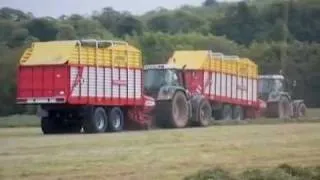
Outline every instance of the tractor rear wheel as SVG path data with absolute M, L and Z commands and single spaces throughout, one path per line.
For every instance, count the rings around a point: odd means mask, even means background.
M 43 133 L 46 134 L 59 134 L 76 133 L 80 133 L 82 126 L 82 125 L 81 121 L 68 122 L 64 121 L 64 117 L 56 117 L 53 115 L 48 116 L 50 117 L 42 117 L 41 120 L 41 128 Z
M 163 115 L 166 116 L 167 116 L 167 127 L 174 128 L 183 128 L 187 126 L 188 122 L 188 104 L 187 99 L 184 93 L 179 91 L 178 92 L 177 91 L 172 99 L 172 100 L 168 106 L 164 107 L 166 109 Z
M 41 127 L 43 134 L 56 134 L 61 133 L 62 127 L 58 121 L 58 118 L 57 120 L 52 117 L 48 116 L 50 117 L 42 117 L 41 120 Z
M 64 124 L 64 133 L 80 133 L 82 128 L 82 122 L 78 120 L 74 120 L 73 122 L 68 122 Z

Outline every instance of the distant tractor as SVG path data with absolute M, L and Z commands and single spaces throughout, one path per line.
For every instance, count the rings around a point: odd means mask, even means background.
M 289 85 L 289 84 L 283 75 L 279 74 L 273 75 L 263 75 L 259 76 L 258 87 L 259 98 L 265 101 L 267 105 L 264 115 L 269 118 L 279 118 L 284 119 L 297 118 L 306 116 L 306 111 L 307 109 L 304 100 L 298 99 L 293 99 L 291 92 L 296 85 L 295 81 Z

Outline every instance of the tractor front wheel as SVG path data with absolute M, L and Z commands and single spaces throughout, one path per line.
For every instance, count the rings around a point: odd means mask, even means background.
M 164 116 L 168 116 L 167 121 L 167 123 L 168 127 L 175 128 L 183 128 L 187 126 L 188 122 L 188 104 L 187 99 L 184 93 L 179 91 L 177 92 L 176 92 L 169 105 L 163 108 L 166 108 Z
M 307 109 L 306 105 L 303 103 L 301 103 L 298 107 L 298 111 L 297 112 L 298 118 L 302 117 L 306 117 L 307 112 L 306 114 Z
M 292 105 L 287 97 L 283 96 L 280 99 L 279 103 L 278 104 L 278 109 L 279 107 L 278 112 L 279 112 L 278 114 L 280 119 L 290 119 L 291 115 L 292 107 Z

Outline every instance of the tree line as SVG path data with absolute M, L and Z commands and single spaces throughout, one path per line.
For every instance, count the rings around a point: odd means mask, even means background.
M 144 62 L 149 64 L 165 62 L 174 50 L 185 49 L 206 49 L 231 55 L 247 56 L 258 64 L 260 73 L 278 73 L 282 66 L 288 78 L 296 80 L 298 85 L 294 92 L 296 97 L 305 99 L 308 106 L 313 107 L 320 106 L 320 46 L 320 0 L 296 0 L 286 1 L 248 0 L 235 3 L 224 3 L 213 0 L 205 0 L 201 6 L 186 6 L 173 10 L 159 8 L 148 12 L 140 16 L 133 15 L 128 12 L 121 12 L 109 7 L 94 12 L 88 17 L 77 14 L 63 15 L 58 18 L 46 17 L 35 17 L 30 13 L 6 7 L 0 9 L 0 81 L 1 85 L 0 92 L 0 115 L 7 115 L 18 113 L 33 112 L 32 108 L 15 106 L 16 86 L 16 71 L 18 61 L 24 50 L 31 43 L 37 41 L 66 40 L 88 38 L 124 40 L 134 45 L 142 50 Z

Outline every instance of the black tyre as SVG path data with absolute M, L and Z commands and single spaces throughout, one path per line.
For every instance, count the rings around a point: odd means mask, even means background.
M 112 108 L 109 112 L 109 131 L 114 132 L 119 132 L 123 130 L 124 126 L 124 115 L 121 109 L 114 107 L 116 108 Z
M 105 109 L 101 107 L 96 107 L 98 108 L 89 108 L 91 109 L 87 111 L 87 116 L 84 120 L 83 126 L 85 134 L 86 133 L 102 133 L 106 132 L 108 125 L 108 118 L 106 114 Z
M 64 121 L 64 117 L 57 117 L 53 114 L 49 116 L 51 117 L 43 117 L 41 120 L 41 128 L 43 133 L 46 134 L 63 134 L 76 133 L 80 133 L 82 128 L 82 122 L 80 121 L 66 122 Z
M 183 128 L 187 126 L 188 122 L 189 115 L 188 110 L 188 104 L 187 99 L 184 93 L 180 92 L 177 92 L 174 96 L 172 100 L 168 106 L 164 107 L 165 109 L 164 115 L 167 116 L 167 127 L 172 128 Z
M 57 134 L 62 132 L 62 126 L 57 122 L 58 120 L 59 119 L 55 120 L 54 118 L 50 117 L 42 117 L 41 120 L 41 127 L 43 134 Z
M 280 100 L 278 104 L 278 114 L 280 119 L 290 119 L 291 115 L 292 107 L 290 102 L 288 98 L 284 96 L 280 97 Z
M 211 104 L 205 99 L 203 99 L 199 102 L 201 103 L 194 108 L 197 108 L 195 114 L 195 121 L 196 125 L 203 127 L 205 127 L 209 125 L 211 121 L 212 117 L 211 118 L 212 113 L 212 109 Z
M 224 104 L 222 110 L 221 115 L 221 119 L 224 120 L 232 120 L 232 113 L 233 115 L 232 110 L 232 106 L 227 104 L 225 106 Z
M 64 127 L 64 132 L 67 133 L 80 133 L 82 128 L 82 122 L 78 121 L 80 122 L 71 122 L 67 123 Z
M 299 119 L 301 117 L 306 117 L 307 115 L 307 108 L 305 104 L 303 103 L 301 103 L 298 107 L 297 114 Z
M 243 120 L 245 119 L 244 110 L 241 106 L 237 105 L 233 107 L 232 118 L 233 120 L 237 120 L 238 121 Z

